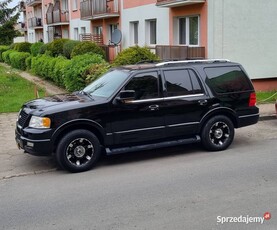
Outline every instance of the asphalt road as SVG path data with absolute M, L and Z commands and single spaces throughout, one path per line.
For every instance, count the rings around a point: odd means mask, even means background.
M 24 176 L 0 180 L 0 229 L 29 229 L 91 229 L 102 230 L 117 229 L 121 230 L 144 229 L 164 229 L 169 230 L 180 229 L 243 229 L 277 229 L 277 182 L 276 178 L 277 160 L 277 120 L 262 121 L 256 126 L 238 130 L 234 142 L 229 149 L 223 152 L 206 152 L 198 145 L 194 145 L 122 155 L 114 157 L 103 158 L 95 169 L 85 173 L 73 174 L 62 171 L 56 171 L 35 175 Z M 271 212 L 271 218 L 263 223 L 217 223 L 225 217 L 263 217 L 265 212 Z

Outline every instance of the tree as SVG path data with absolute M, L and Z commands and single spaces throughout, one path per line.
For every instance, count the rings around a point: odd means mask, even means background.
M 16 6 L 11 8 L 10 9 L 8 5 L 13 1 L 11 0 L 5 0 L 0 2 L 0 45 L 8 45 L 12 43 L 14 37 L 18 36 L 19 32 L 15 30 L 14 26 L 16 24 L 20 14 L 18 10 L 18 6 Z

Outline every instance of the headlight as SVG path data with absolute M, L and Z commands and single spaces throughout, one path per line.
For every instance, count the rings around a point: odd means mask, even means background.
M 50 118 L 44 117 L 42 117 L 32 116 L 30 121 L 29 123 L 29 127 L 34 128 L 50 128 L 51 122 Z

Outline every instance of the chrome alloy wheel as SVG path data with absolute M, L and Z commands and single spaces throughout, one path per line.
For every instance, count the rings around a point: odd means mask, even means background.
M 68 146 L 66 150 L 66 156 L 68 161 L 72 164 L 78 167 L 78 166 L 82 166 L 86 164 L 93 158 L 94 150 L 93 144 L 88 139 L 84 138 L 76 138 L 78 139 L 74 139 Z
M 210 130 L 209 135 L 210 141 L 214 144 L 218 146 L 220 146 L 227 142 L 227 141 L 230 136 L 230 130 L 228 125 L 224 122 L 220 121 L 221 122 L 215 122 L 217 123 L 213 124 Z

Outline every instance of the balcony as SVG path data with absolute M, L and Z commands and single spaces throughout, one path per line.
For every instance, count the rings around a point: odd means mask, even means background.
M 205 0 L 157 0 L 156 6 L 161 7 L 177 7 L 189 5 L 203 3 L 205 3 Z
M 105 19 L 109 18 L 118 17 L 120 16 L 118 6 L 118 0 L 87 0 L 80 3 L 81 19 L 82 20 L 88 20 Z
M 68 25 L 69 23 L 69 13 L 68 11 L 56 10 L 52 12 L 47 12 L 46 16 L 46 20 L 48 25 L 56 26 L 61 25 Z
M 30 7 L 32 6 L 32 7 L 37 5 L 42 4 L 42 0 L 26 0 L 26 5 Z
M 33 17 L 29 19 L 28 20 L 28 26 L 29 28 L 38 29 L 42 29 L 43 27 L 42 23 L 42 19 L 37 17 Z

